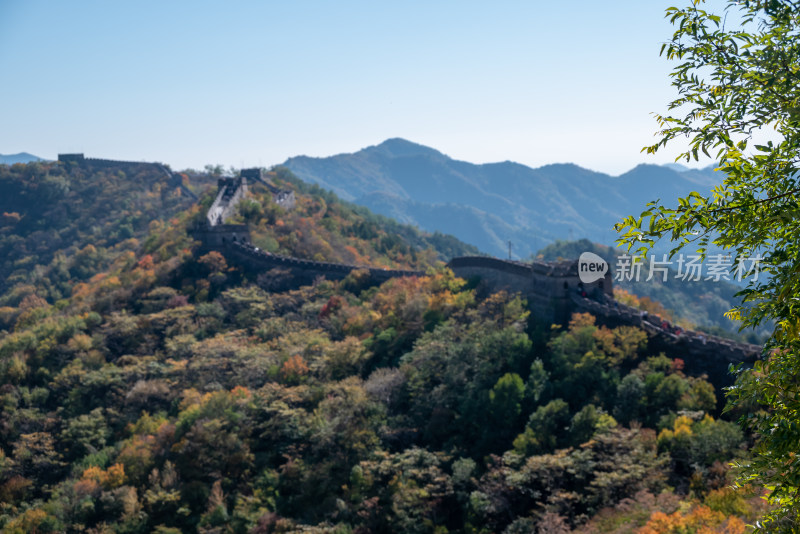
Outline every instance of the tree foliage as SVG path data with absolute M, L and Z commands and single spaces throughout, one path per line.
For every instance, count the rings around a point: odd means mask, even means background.
M 770 499 L 779 506 L 761 525 L 770 531 L 792 530 L 800 519 L 800 465 L 795 458 L 800 437 L 800 381 L 800 307 L 796 298 L 800 291 L 800 220 L 798 208 L 800 149 L 800 4 L 789 0 L 727 0 L 724 13 L 705 11 L 702 0 L 694 0 L 687 8 L 669 8 L 666 15 L 677 28 L 671 40 L 662 47 L 662 54 L 677 62 L 671 77 L 679 96 L 670 103 L 670 114 L 658 115 L 660 140 L 646 150 L 653 153 L 679 138 L 688 138 L 688 147 L 682 155 L 686 160 L 697 159 L 701 153 L 716 158 L 724 181 L 709 193 L 692 192 L 674 205 L 653 201 L 639 217 L 629 217 L 617 225 L 623 244 L 645 251 L 661 238 L 671 239 L 675 245 L 673 253 L 684 247 L 695 247 L 704 254 L 711 243 L 732 253 L 734 267 L 750 268 L 747 259 L 761 257 L 764 274 L 741 291 L 741 303 L 728 313 L 741 321 L 743 330 L 773 320 L 776 326 L 767 345 L 768 355 L 751 371 L 743 372 L 730 397 L 732 405 L 748 409 L 744 423 L 756 432 L 758 439 L 753 460 L 745 465 L 742 481 L 757 481 L 770 489 Z

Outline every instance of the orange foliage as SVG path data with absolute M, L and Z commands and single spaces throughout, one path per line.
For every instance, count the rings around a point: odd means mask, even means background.
M 715 511 L 704 505 L 699 505 L 694 507 L 686 514 L 677 511 L 669 515 L 659 511 L 652 514 L 647 524 L 636 532 L 639 534 L 682 534 L 686 533 L 707 534 L 743 534 L 745 530 L 745 523 L 737 517 L 726 517 L 723 513 Z
M 4 212 L 0 218 L 0 224 L 5 225 L 16 225 L 21 219 L 19 213 L 15 212 Z
M 252 398 L 252 394 L 248 388 L 244 386 L 238 385 L 231 390 L 231 397 L 238 400 L 248 400 Z
M 359 264 L 364 264 L 369 263 L 368 259 L 364 256 L 352 245 L 347 245 L 343 248 L 352 255 L 352 262 Z
M 589 326 L 595 326 L 595 317 L 588 313 L 574 313 L 569 322 L 569 327 L 571 330 L 574 329 Z
M 118 276 L 110 276 L 105 279 L 101 285 L 102 288 L 113 288 L 118 287 L 122 285 L 120 280 Z
M 100 282 L 105 279 L 108 275 L 108 273 L 99 273 L 95 275 L 89 280 L 90 283 L 95 284 L 99 283 Z
M 282 378 L 286 381 L 291 382 L 295 382 L 304 376 L 309 373 L 309 368 L 302 356 L 295 354 L 286 360 L 283 365 L 280 372 Z
M 77 299 L 81 300 L 89 296 L 91 292 L 88 284 L 84 283 L 77 283 L 72 289 L 72 296 Z
M 648 297 L 640 297 L 631 293 L 624 289 L 614 287 L 614 298 L 621 303 L 646 311 L 651 314 L 656 315 L 671 322 L 676 321 L 672 313 L 663 306 L 660 302 L 652 300 Z M 693 325 L 679 321 L 683 326 L 688 327 Z
M 124 484 L 125 480 L 125 472 L 123 464 L 117 463 L 105 470 L 96 466 L 92 466 L 84 470 L 80 481 L 74 486 L 79 493 L 88 494 L 101 487 L 106 490 L 117 488 Z
M 207 254 L 202 256 L 198 260 L 198 262 L 206 266 L 212 273 L 218 273 L 227 270 L 228 267 L 225 258 L 218 251 L 212 251 Z
M 146 254 L 141 258 L 137 264 L 137 267 L 146 270 L 150 270 L 154 268 L 154 261 L 152 255 Z

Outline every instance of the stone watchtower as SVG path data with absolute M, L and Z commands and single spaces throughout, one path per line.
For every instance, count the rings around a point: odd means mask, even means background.
M 67 154 L 58 154 L 58 161 L 65 163 L 70 162 L 74 163 L 81 164 L 85 161 L 84 153 L 69 153 Z
M 246 169 L 242 169 L 240 172 L 240 177 L 245 179 L 251 182 L 264 182 L 261 168 L 250 168 Z
M 523 263 L 488 257 L 468 256 L 453 259 L 447 264 L 457 276 L 467 279 L 475 277 L 481 280 L 479 288 L 488 292 L 502 291 L 517 292 L 527 299 L 533 314 L 543 320 L 555 323 L 566 323 L 575 309 L 574 299 L 583 294 L 594 299 L 613 298 L 613 281 L 609 271 L 604 277 L 591 283 L 584 284 L 580 280 L 577 261 Z

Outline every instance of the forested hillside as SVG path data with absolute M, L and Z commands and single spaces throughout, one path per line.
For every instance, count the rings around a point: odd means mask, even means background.
M 5 532 L 408 533 L 642 532 L 693 531 L 737 533 L 762 510 L 756 489 L 730 490 L 729 460 L 747 457 L 748 438 L 719 412 L 714 387 L 704 377 L 686 375 L 681 354 L 654 354 L 644 332 L 632 327 L 606 328 L 589 315 L 575 315 L 568 325 L 537 324 L 520 298 L 502 292 L 483 299 L 437 260 L 472 251 L 451 237 L 426 235 L 355 208 L 279 169 L 268 178 L 297 192 L 297 207 L 290 212 L 276 205 L 268 191 L 257 185 L 240 205 L 238 220 L 251 226 L 253 243 L 265 250 L 312 259 L 427 270 L 426 276 L 397 278 L 373 287 L 357 270 L 339 283 L 320 279 L 313 285 L 277 292 L 268 278 L 241 273 L 217 251 L 202 251 L 190 232 L 212 200 L 208 193 L 200 205 L 181 210 L 166 194 L 118 175 L 116 198 L 81 203 L 81 218 L 95 218 L 92 224 L 70 218 L 25 220 L 37 208 L 22 195 L 31 182 L 84 183 L 54 165 L 0 167 L 0 187 L 19 187 L 3 198 L 29 226 L 4 231 L 5 242 L 37 242 L 31 232 L 64 233 L 67 245 L 51 245 L 14 268 L 1 302 L 0 364 L 0 525 Z M 115 210 L 131 211 L 118 220 Z
M 46 163 L 0 165 L 0 293 L 4 293 L 13 285 L 38 281 L 47 286 L 40 296 L 53 301 L 69 296 L 75 281 L 83 281 L 100 271 L 122 250 L 138 250 L 142 236 L 193 205 L 195 201 L 182 192 L 171 176 L 157 165 L 123 166 L 91 172 L 80 166 Z M 181 175 L 182 185 L 200 191 L 209 187 L 216 180 L 197 174 L 191 182 L 187 175 Z

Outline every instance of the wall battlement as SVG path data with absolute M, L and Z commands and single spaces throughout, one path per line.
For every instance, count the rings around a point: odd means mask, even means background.
M 368 272 L 373 282 L 380 283 L 394 277 L 417 276 L 424 275 L 421 271 L 386 269 L 347 264 L 343 264 L 300 259 L 288 256 L 274 254 L 261 250 L 247 242 L 241 241 L 225 241 L 224 246 L 225 255 L 232 258 L 246 269 L 252 272 L 259 273 L 267 272 L 273 269 L 282 269 L 290 271 L 296 282 L 305 283 L 310 283 L 321 276 L 331 280 L 341 280 L 355 270 L 362 270 Z
M 83 153 L 74 153 L 72 154 L 58 154 L 58 161 L 64 163 L 71 163 L 94 168 L 105 168 L 125 166 L 128 167 L 138 167 L 142 168 L 152 166 L 161 166 L 158 163 L 146 162 L 125 161 L 121 160 L 112 160 L 97 158 L 86 158 Z
M 583 291 L 594 296 L 604 295 L 613 299 L 613 281 L 609 273 L 602 279 L 590 284 L 583 284 L 578 277 L 577 261 L 524 263 L 479 256 L 453 258 L 447 265 L 457 276 L 467 279 L 479 279 L 478 290 L 487 293 L 503 290 L 514 293 L 519 293 L 528 300 L 532 313 L 541 320 L 553 323 L 564 324 L 568 321 L 574 307 L 571 300 L 571 294 Z

